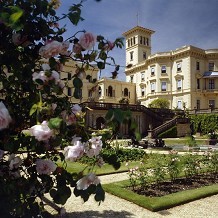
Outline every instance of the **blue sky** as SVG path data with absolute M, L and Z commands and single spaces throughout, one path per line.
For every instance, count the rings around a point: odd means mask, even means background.
M 94 0 L 87 0 L 83 3 L 82 16 L 85 20 L 76 27 L 70 25 L 70 22 L 67 22 L 68 35 L 76 32 L 76 30 L 82 30 L 84 29 L 97 35 L 99 34 L 112 41 L 118 37 L 122 37 L 122 33 L 123 33 L 137 25 L 156 31 L 152 36 L 152 54 L 158 52 L 162 52 L 176 49 L 185 45 L 192 45 L 203 49 L 218 48 L 218 0 L 101 0 L 99 3 Z M 125 48 L 121 49 L 116 48 L 112 54 L 117 63 L 124 67 L 125 64 Z M 59 9 L 59 13 L 66 13 L 70 5 L 81 2 L 78 0 L 62 0 L 62 4 Z M 125 80 L 124 68 L 120 68 L 118 76 L 118 80 Z M 102 72 L 102 76 L 111 76 L 110 73 L 113 69 L 109 67 Z

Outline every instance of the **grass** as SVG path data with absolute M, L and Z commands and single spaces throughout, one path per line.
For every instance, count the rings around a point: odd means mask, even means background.
M 104 164 L 101 168 L 97 167 L 99 168 L 96 167 L 94 172 L 98 175 L 103 175 L 116 173 L 129 171 L 128 170 L 128 168 L 129 166 L 131 168 L 139 165 L 140 163 L 140 161 L 133 161 L 128 163 L 128 167 L 126 166 L 126 163 L 121 163 L 121 167 L 117 170 L 114 169 L 112 165 L 106 164 Z M 80 172 L 84 170 L 85 175 L 87 173 L 88 173 L 90 168 L 85 164 L 83 164 L 76 162 L 67 162 L 67 171 L 72 173 L 76 173 Z M 60 163 L 57 164 L 60 165 Z
M 126 187 L 129 186 L 129 181 L 125 180 L 125 181 L 107 184 L 104 184 L 103 187 L 105 191 L 119 197 L 129 201 L 135 204 L 154 212 L 166 209 L 196 200 L 202 198 L 210 196 L 216 194 L 218 194 L 218 184 L 217 184 L 196 189 L 183 191 L 171 194 L 161 197 L 148 197 L 140 195 L 137 194 L 132 191 L 127 189 Z

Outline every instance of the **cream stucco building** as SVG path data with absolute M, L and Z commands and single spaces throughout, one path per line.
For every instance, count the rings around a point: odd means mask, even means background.
M 192 46 L 186 46 L 170 51 L 151 54 L 151 44 L 153 31 L 139 26 L 136 26 L 123 34 L 126 40 L 126 81 L 132 83 L 136 83 L 136 97 L 143 105 L 148 106 L 154 99 L 161 98 L 169 99 L 171 109 L 178 108 L 183 109 L 184 104 L 187 109 L 204 109 L 210 107 L 218 107 L 218 49 L 213 49 L 205 50 Z

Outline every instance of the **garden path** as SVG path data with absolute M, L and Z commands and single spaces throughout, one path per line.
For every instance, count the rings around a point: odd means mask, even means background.
M 81 198 L 73 196 L 69 199 L 65 207 L 67 213 L 63 216 L 57 216 L 55 217 L 72 218 L 112 218 L 110 217 L 119 218 L 181 218 L 218 218 L 218 209 L 217 205 L 218 199 L 218 195 L 216 195 L 198 200 L 179 206 L 170 209 L 157 212 L 152 212 L 123 199 L 117 197 L 110 194 L 106 193 L 106 198 L 104 202 L 99 205 L 92 197 L 86 202 L 84 203 Z M 123 180 L 129 177 L 126 173 L 118 173 L 120 174 L 115 174 L 103 176 L 100 176 L 101 182 L 102 184 L 107 183 Z

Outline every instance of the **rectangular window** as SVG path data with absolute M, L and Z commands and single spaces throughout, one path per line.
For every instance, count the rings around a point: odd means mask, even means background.
M 141 87 L 141 96 L 145 96 L 145 87 Z
M 68 89 L 68 96 L 72 96 L 72 90 L 69 86 Z
M 215 100 L 209 100 L 209 108 L 213 109 L 214 107 L 215 109 Z
M 155 75 L 155 68 L 153 66 L 151 69 L 151 74 L 152 76 Z
M 177 107 L 178 109 L 182 109 L 182 102 L 183 101 L 179 100 L 177 102 Z
M 141 75 L 141 82 L 145 81 L 145 72 L 142 72 Z
M 181 90 L 182 88 L 182 80 L 180 79 L 178 80 L 177 81 L 177 90 Z
M 181 71 L 181 63 L 177 63 L 177 71 Z
M 147 58 L 146 53 L 147 52 L 143 52 L 143 59 L 146 59 Z
M 215 63 L 211 62 L 209 64 L 209 71 L 214 71 L 214 64 Z
M 200 79 L 197 79 L 197 89 L 200 89 Z
M 130 54 L 130 61 L 133 61 L 133 51 L 131 51 Z
M 161 91 L 166 91 L 167 89 L 167 82 L 166 81 L 162 81 L 161 84 Z
M 166 65 L 162 65 L 161 68 L 161 73 L 166 73 Z
M 140 44 L 142 44 L 142 36 L 140 36 Z
M 200 62 L 198 60 L 196 63 L 196 70 L 200 70 Z
M 155 82 L 152 82 L 151 85 L 151 92 L 155 92 Z
M 130 82 L 133 83 L 134 76 L 130 76 Z
M 147 38 L 146 41 L 146 45 L 149 46 L 149 38 Z
M 209 89 L 215 89 L 215 80 L 213 79 L 209 79 Z
M 128 38 L 128 47 L 130 47 L 130 40 Z

